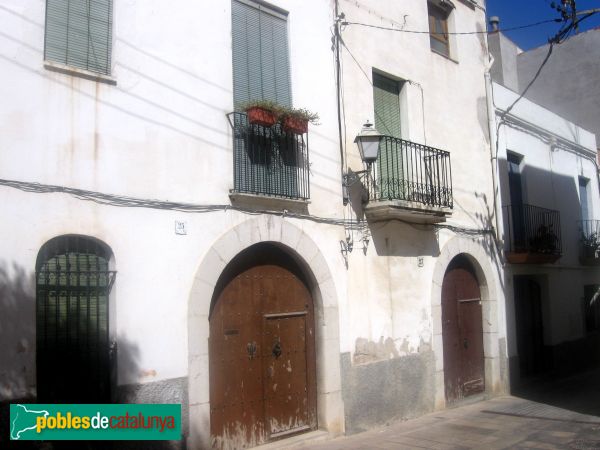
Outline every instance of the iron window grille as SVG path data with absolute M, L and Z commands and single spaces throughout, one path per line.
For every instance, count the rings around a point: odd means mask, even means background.
M 415 202 L 434 207 L 440 207 L 453 208 L 453 201 L 450 156 L 449 152 L 408 141 L 390 136 L 385 136 L 380 140 L 378 161 L 370 166 L 368 175 L 366 179 L 369 201 L 401 200 Z
M 246 113 L 240 112 L 233 112 L 228 115 L 234 133 L 233 164 L 234 192 L 302 200 L 310 199 L 308 139 L 308 134 L 297 134 L 285 131 L 280 123 L 267 127 L 249 123 Z
M 560 256 L 562 253 L 562 246 L 560 216 L 559 211 L 540 207 L 522 203 L 504 206 L 504 216 L 507 223 L 505 228 L 508 234 L 507 239 L 508 251 L 512 253 L 526 253 L 541 254 L 553 256 Z
M 38 401 L 63 402 L 104 402 L 110 399 L 110 352 L 108 310 L 109 295 L 117 273 L 109 269 L 109 255 L 105 247 L 91 239 L 78 236 L 63 236 L 52 240 L 43 246 L 39 253 L 36 268 L 36 301 L 37 379 Z

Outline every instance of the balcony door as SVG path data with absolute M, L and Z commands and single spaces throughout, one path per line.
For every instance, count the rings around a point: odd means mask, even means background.
M 516 154 L 508 153 L 507 158 L 508 176 L 510 199 L 510 218 L 513 222 L 510 224 L 515 249 L 525 248 L 527 245 L 525 234 L 525 226 L 523 202 L 523 183 L 520 165 L 521 165 L 522 158 Z
M 374 115 L 375 127 L 381 134 L 395 138 L 401 138 L 401 119 L 400 100 L 401 82 L 384 76 L 373 71 L 373 83 Z M 377 192 L 378 200 L 389 199 L 405 199 L 407 188 L 404 177 L 402 147 L 398 145 L 394 139 L 383 139 L 380 145 L 377 163 L 377 177 L 376 181 L 379 188 Z
M 289 62 L 287 13 L 252 0 L 232 0 L 232 42 L 233 98 L 236 111 L 240 111 L 246 102 L 261 100 L 270 101 L 285 107 L 292 107 L 290 66 Z M 302 156 L 306 146 L 303 137 L 284 132 L 279 125 L 268 127 L 248 124 L 246 116 L 242 114 L 235 114 L 234 178 L 234 190 L 238 192 L 292 198 L 305 197 L 298 185 L 304 181 L 299 179 L 299 171 L 304 166 Z

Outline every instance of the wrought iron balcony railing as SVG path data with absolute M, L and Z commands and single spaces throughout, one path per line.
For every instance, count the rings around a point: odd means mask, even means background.
M 530 254 L 545 255 L 554 260 L 558 259 L 562 253 L 562 247 L 560 217 L 559 211 L 521 203 L 504 206 L 505 227 L 507 236 L 507 252 L 514 254 Z
M 309 179 L 308 134 L 300 135 L 284 131 L 280 123 L 267 127 L 249 123 L 246 113 L 240 112 L 233 112 L 227 115 L 233 127 L 234 139 L 233 159 L 234 179 L 234 187 L 233 192 L 277 197 L 291 199 L 301 199 L 305 200 L 310 198 Z
M 453 208 L 450 156 L 449 152 L 389 136 L 384 136 L 380 141 L 378 158 L 376 162 L 371 165 L 366 179 L 369 201 L 401 200 L 420 203 L 432 207 Z
M 580 261 L 584 264 L 591 264 L 596 265 L 600 264 L 600 220 L 582 220 L 578 222 L 580 250 Z

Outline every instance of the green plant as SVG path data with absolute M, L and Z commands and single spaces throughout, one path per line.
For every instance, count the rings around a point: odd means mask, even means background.
M 309 122 L 316 125 L 319 125 L 318 120 L 319 122 L 319 115 L 304 108 L 282 108 L 281 115 L 283 118 L 288 117 Z
M 600 236 L 597 232 L 593 232 L 588 234 L 582 233 L 580 241 L 584 248 L 596 254 L 600 251 Z
M 531 250 L 536 253 L 555 254 L 557 250 L 558 237 L 554 234 L 552 225 L 539 225 L 537 232 L 529 241 Z
M 270 111 L 274 113 L 278 116 L 282 115 L 285 108 L 277 103 L 270 100 L 252 100 L 242 104 L 240 107 L 242 110 L 246 111 L 252 108 L 259 108 L 264 109 Z

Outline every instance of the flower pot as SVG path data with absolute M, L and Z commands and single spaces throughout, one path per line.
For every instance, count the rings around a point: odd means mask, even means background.
M 308 120 L 295 117 L 291 116 L 285 116 L 283 123 L 283 127 L 286 132 L 290 132 L 296 134 L 305 134 L 308 130 Z
M 258 107 L 253 107 L 246 110 L 247 114 L 248 120 L 250 124 L 255 124 L 260 125 L 266 127 L 271 127 L 277 122 L 277 118 L 274 112 L 269 110 Z

